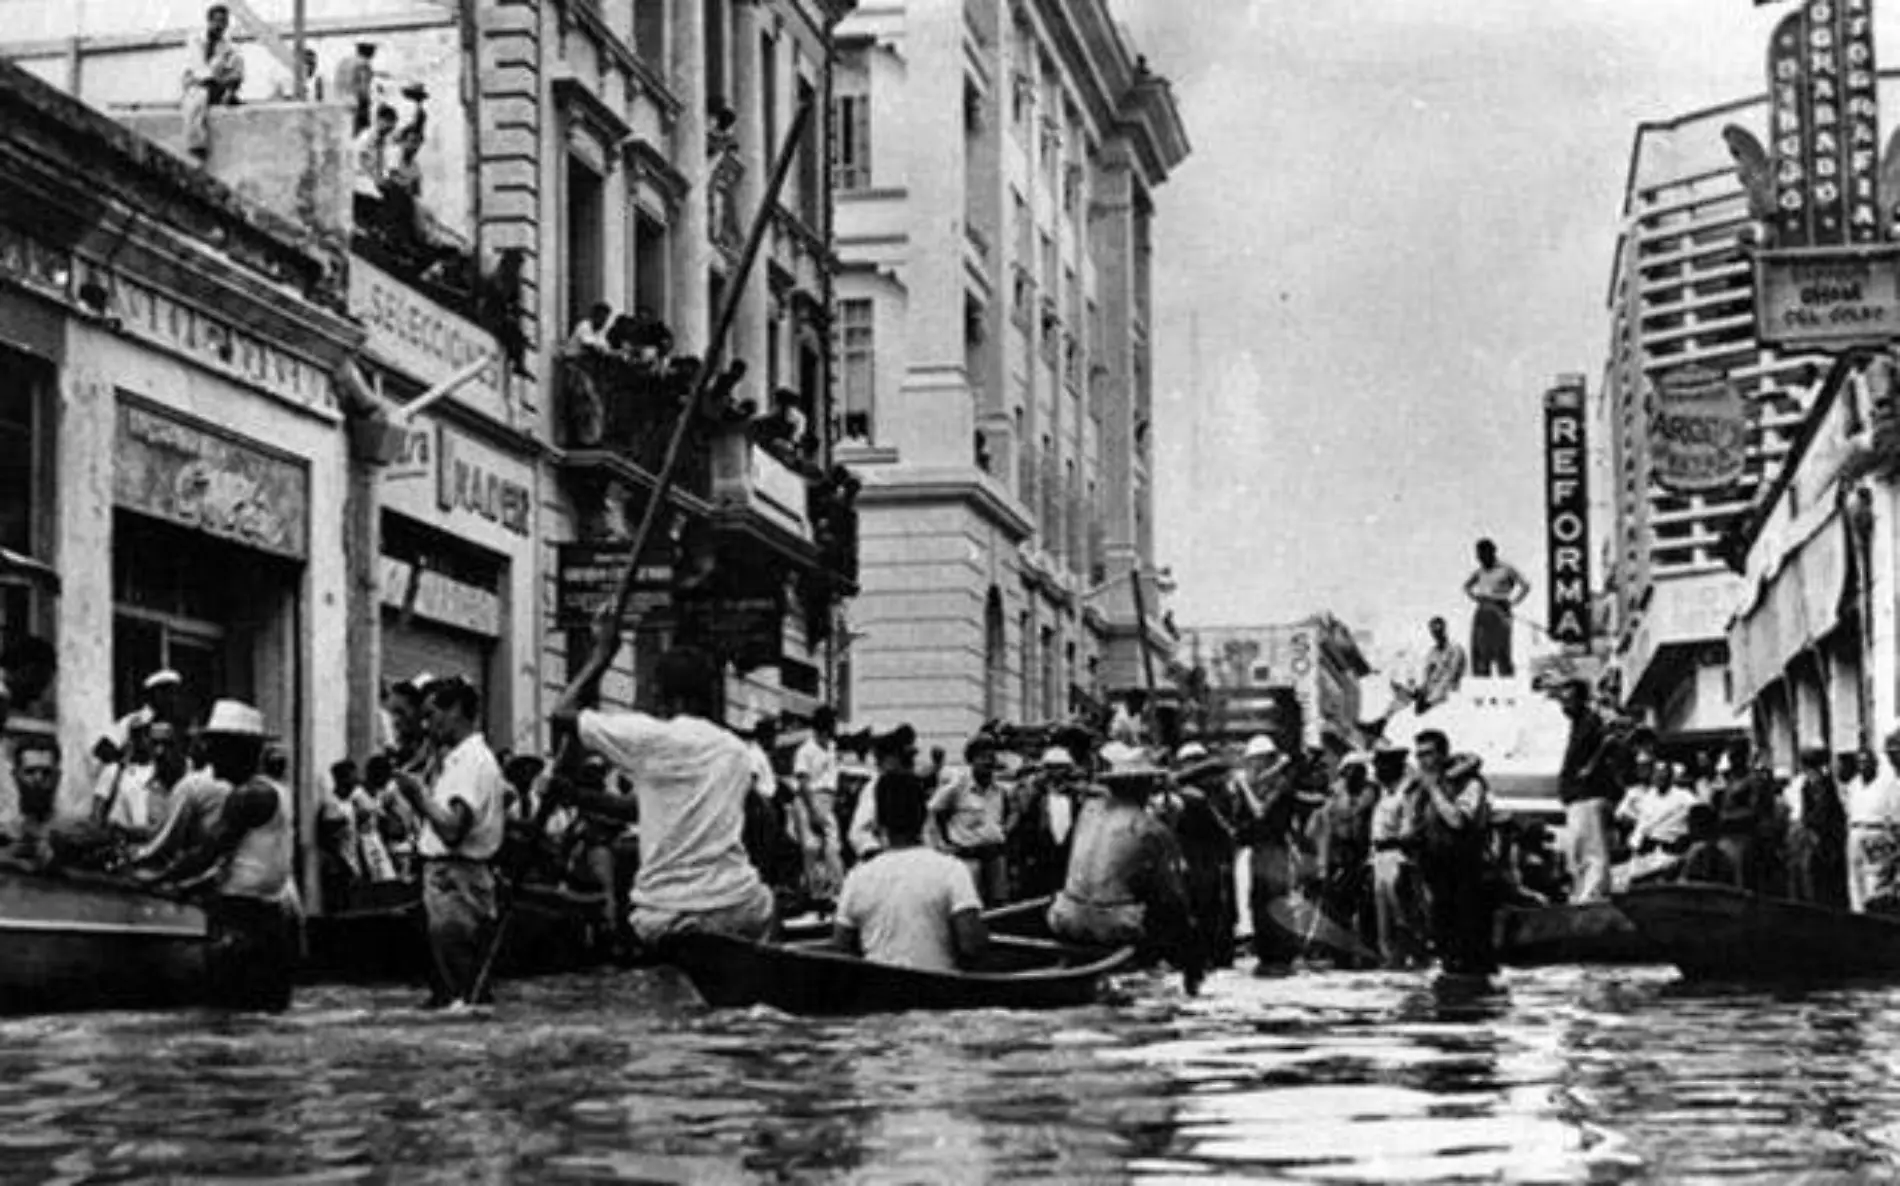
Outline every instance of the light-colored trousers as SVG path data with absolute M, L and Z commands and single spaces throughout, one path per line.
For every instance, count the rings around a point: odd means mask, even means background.
M 1569 835 L 1568 858 L 1572 879 L 1571 902 L 1580 903 L 1606 900 L 1612 892 L 1612 872 L 1610 838 L 1613 826 L 1611 805 L 1604 799 L 1591 799 L 1572 803 L 1566 806 L 1566 822 Z

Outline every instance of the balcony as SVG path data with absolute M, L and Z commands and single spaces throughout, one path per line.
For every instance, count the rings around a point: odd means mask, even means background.
M 684 414 L 698 360 L 678 357 L 663 364 L 630 362 L 609 353 L 565 357 L 560 364 L 559 442 L 570 466 L 599 469 L 651 489 L 663 467 L 669 439 L 680 415 Z M 705 431 L 691 431 L 687 437 L 673 487 L 678 492 L 706 502 L 712 500 L 712 446 Z

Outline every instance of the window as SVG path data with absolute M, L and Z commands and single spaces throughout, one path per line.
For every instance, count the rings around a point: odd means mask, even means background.
M 726 63 L 726 0 L 704 0 L 704 61 L 705 83 L 709 106 L 718 106 L 729 102 Z
M 34 358 L 0 347 L 0 546 L 41 560 L 47 559 L 48 472 L 48 413 L 54 379 L 51 367 Z M 0 639 L 20 633 L 46 634 L 51 626 L 49 591 L 27 577 L 0 576 Z M 22 715 L 33 715 L 26 706 L 19 706 Z
M 823 123 L 814 116 L 805 122 L 800 140 L 797 165 L 798 201 L 797 212 L 808 228 L 817 230 L 823 227 L 822 209 L 821 170 L 823 162 L 820 134 Z M 797 86 L 799 105 L 816 104 L 815 90 L 810 82 L 801 78 Z
M 1041 663 L 1040 682 L 1041 699 L 1040 720 L 1051 721 L 1058 719 L 1058 698 L 1059 682 L 1058 663 L 1059 657 L 1054 630 L 1050 627 L 1044 627 L 1039 638 Z
M 839 95 L 834 104 L 834 130 L 837 167 L 835 185 L 841 191 L 853 191 L 871 188 L 872 182 L 872 153 L 870 100 L 867 93 Z
M 840 371 L 842 382 L 845 419 L 844 434 L 847 439 L 869 444 L 874 439 L 875 379 L 874 302 L 867 299 L 847 299 L 839 303 L 838 322 Z
M 634 283 L 634 302 L 636 310 L 644 307 L 663 320 L 667 319 L 669 308 L 668 296 L 669 290 L 668 278 L 669 246 L 667 240 L 667 227 L 642 213 L 635 216 Z
M 601 177 L 579 160 L 569 158 L 566 215 L 567 258 L 566 273 L 568 282 L 566 319 L 560 329 L 563 338 L 604 294 L 604 260 L 603 235 L 604 187 Z
M 668 21 L 668 0 L 634 0 L 634 44 L 636 52 L 641 59 L 664 73 L 667 65 L 666 32 Z
M 1030 611 L 1024 611 L 1019 614 L 1018 631 L 1020 642 L 1020 712 L 1022 719 L 1027 720 L 1029 714 L 1033 711 L 1036 663 L 1034 634 Z
M 987 597 L 985 617 L 985 667 L 984 716 L 986 720 L 1002 719 L 1006 713 L 1004 706 L 1007 659 L 1005 618 L 1000 591 L 992 586 Z
M 778 101 L 777 40 L 769 34 L 762 34 L 760 40 L 760 84 L 765 150 L 768 162 L 776 154 L 779 142 Z

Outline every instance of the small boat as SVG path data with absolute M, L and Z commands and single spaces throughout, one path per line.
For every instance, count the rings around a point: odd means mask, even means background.
M 935 972 L 876 963 L 819 946 L 756 943 L 721 935 L 690 933 L 667 940 L 662 961 L 682 970 L 709 1006 L 742 1007 L 761 1004 L 796 1014 L 859 1014 L 913 1010 L 1042 1009 L 1082 1006 L 1094 1002 L 1105 977 L 1129 967 L 1135 956 L 1131 947 L 1104 954 L 1050 942 L 1006 937 L 992 938 L 983 971 Z
M 430 973 L 419 887 L 415 882 L 392 882 L 359 887 L 344 910 L 311 917 L 306 923 L 307 951 L 301 978 L 312 983 L 355 983 L 422 982 Z M 502 886 L 502 892 L 521 894 L 497 967 L 497 975 L 513 978 L 578 970 L 604 961 L 595 933 L 604 929 L 604 903 L 599 895 L 582 895 L 540 882 L 527 882 L 514 891 Z
M 1833 907 L 1765 897 L 1724 885 L 1679 883 L 1635 888 L 1613 899 L 1617 907 L 1667 962 L 1674 963 L 1688 978 L 1723 980 L 1820 981 L 1900 974 L 1900 917 L 1856 913 Z
M 1652 964 L 1665 961 L 1661 953 L 1631 923 L 1612 901 L 1535 907 L 1509 907 L 1499 910 L 1494 921 L 1497 958 L 1505 966 L 1532 967 L 1571 964 Z
M 1046 921 L 1047 910 L 1053 900 L 1049 895 L 1011 903 L 984 911 L 982 916 L 991 935 L 1000 935 L 1040 939 L 1053 939 Z M 781 924 L 779 938 L 781 942 L 791 944 L 819 942 L 829 939 L 832 933 L 832 918 L 828 915 L 820 915 L 814 912 L 798 916 Z
M 80 875 L 56 876 L 0 867 L 0 1015 L 118 1009 L 153 1009 L 199 1006 L 209 1001 L 213 929 L 208 912 L 197 905 L 115 880 Z

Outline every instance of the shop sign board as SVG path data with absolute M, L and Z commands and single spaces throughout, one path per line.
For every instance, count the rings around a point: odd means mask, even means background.
M 588 630 L 612 602 L 631 555 L 631 540 L 557 543 L 557 592 L 555 622 L 556 629 Z M 636 577 L 628 614 L 646 624 L 657 615 L 671 610 L 675 566 L 666 554 L 649 549 Z
M 1690 365 L 1660 375 L 1654 385 L 1655 404 L 1650 423 L 1652 473 L 1663 488 L 1679 493 L 1703 493 L 1730 488 L 1742 478 L 1746 465 L 1749 424 L 1748 408 L 1735 384 L 1724 374 L 1707 367 Z
M 502 636 L 502 604 L 498 592 L 453 579 L 445 574 L 385 555 L 381 560 L 381 601 L 384 606 L 413 613 L 418 617 L 452 626 L 491 638 Z
M 1562 381 L 1545 395 L 1546 525 L 1548 583 L 1547 604 L 1548 630 L 1554 642 L 1587 648 L 1591 634 L 1591 620 L 1585 390 L 1580 376 Z
M 1877 244 L 1884 238 L 1878 190 L 1880 143 L 1871 0 L 1805 0 L 1778 23 L 1771 35 L 1766 63 L 1770 128 L 1769 165 L 1775 211 L 1769 225 L 1774 245 L 1779 248 Z
M 114 504 L 266 552 L 302 560 L 307 553 L 308 473 L 301 463 L 165 410 L 120 395 L 117 413 L 117 446 L 114 464 Z
M 531 532 L 533 497 L 529 484 L 508 475 L 522 473 L 525 467 L 493 450 L 480 447 L 464 435 L 454 432 L 445 424 L 437 424 L 437 505 L 442 512 L 468 512 L 516 537 L 527 538 Z
M 731 656 L 770 654 L 775 658 L 782 652 L 785 612 L 783 598 L 768 594 L 764 595 L 712 598 L 689 606 L 686 615 L 693 633 L 716 653 Z
M 491 364 L 452 397 L 505 424 L 510 419 L 500 355 L 493 335 L 354 254 L 350 260 L 349 309 L 364 322 L 367 332 L 364 348 L 370 358 L 430 387 L 454 375 L 479 358 L 488 357 Z
M 1883 346 L 1900 334 L 1900 245 L 1765 251 L 1755 255 L 1757 336 L 1765 343 L 1789 350 L 1841 351 L 1853 348 Z

